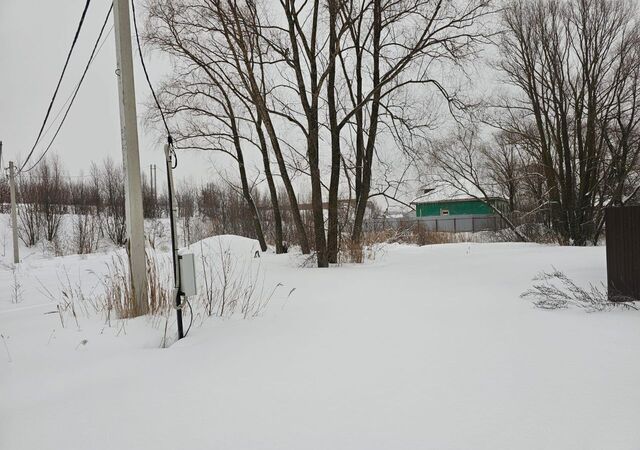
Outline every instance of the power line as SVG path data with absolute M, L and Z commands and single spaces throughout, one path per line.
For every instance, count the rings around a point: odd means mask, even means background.
M 24 170 L 24 172 L 28 172 L 40 163 L 51 147 L 59 133 L 68 115 L 87 73 L 90 66 L 106 41 L 106 38 L 100 43 L 113 8 L 113 3 L 112 3 L 106 15 L 98 36 L 94 44 L 91 54 L 80 79 L 74 91 L 64 114 L 58 126 L 54 135 L 46 148 L 36 162 L 28 169 Z M 26 160 L 22 166 L 21 173 L 26 164 Z
M 77 41 L 84 22 L 89 5 L 91 0 L 86 0 L 84 8 L 79 22 L 70 48 L 67 55 L 65 62 L 54 92 L 50 102 L 44 119 L 35 142 L 26 159 L 19 171 L 22 171 L 32 155 L 41 137 L 57 95 L 69 62 Z
M 70 93 L 65 101 L 43 133 L 43 137 L 47 135 L 49 131 L 55 124 L 57 120 L 63 112 L 68 104 L 71 100 L 79 83 L 78 83 L 72 92 Z M 114 26 L 112 24 L 109 30 L 105 36 L 96 53 L 96 57 L 99 55 L 102 48 L 111 34 L 113 30 Z
M 54 176 L 51 177 L 53 178 L 58 177 L 68 179 L 86 179 L 93 178 L 94 176 L 90 174 L 86 175 L 74 175 L 58 174 Z M 43 177 L 38 175 L 30 174 L 28 177 L 29 180 L 40 180 L 44 179 Z M 22 174 L 27 172 L 22 172 L 24 173 L 15 174 L 19 177 L 22 177 Z

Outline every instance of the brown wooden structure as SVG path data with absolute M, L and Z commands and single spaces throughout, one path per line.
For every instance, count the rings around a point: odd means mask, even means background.
M 640 299 L 640 206 L 630 206 L 626 207 L 615 207 L 607 208 L 605 212 L 606 242 L 606 253 L 609 297 L 614 300 Z

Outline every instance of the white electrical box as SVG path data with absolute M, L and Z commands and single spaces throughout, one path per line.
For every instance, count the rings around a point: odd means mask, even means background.
M 196 274 L 195 259 L 194 254 L 190 253 L 186 254 L 180 254 L 178 259 L 179 263 L 180 283 L 180 290 L 182 294 L 188 297 L 197 294 Z

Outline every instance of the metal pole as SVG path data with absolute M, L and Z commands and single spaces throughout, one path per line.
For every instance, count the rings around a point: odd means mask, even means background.
M 158 165 L 154 164 L 154 214 L 158 215 L 158 204 L 157 185 L 157 166 Z
M 154 189 L 154 179 L 153 164 L 149 164 L 149 187 L 150 191 L 151 209 L 151 217 L 155 217 L 154 210 L 155 212 Z
M 154 197 L 154 205 L 156 205 L 157 201 L 157 168 L 156 164 L 153 165 L 154 173 L 154 193 L 153 191 Z
M 151 195 L 155 200 L 155 166 L 153 163 L 150 167 L 151 173 Z
M 177 237 L 175 227 L 175 220 L 177 212 L 177 204 L 174 200 L 173 175 L 172 176 L 173 166 L 171 151 L 169 144 L 165 144 L 164 150 L 166 159 L 167 181 L 170 225 L 171 235 L 174 278 L 174 290 L 173 295 L 175 299 L 175 303 L 177 314 L 178 339 L 182 339 L 184 336 L 183 328 L 182 307 L 180 288 L 180 282 L 179 261 Z
M 153 188 L 153 201 L 154 217 L 157 217 L 158 212 L 157 199 L 157 167 L 155 163 L 153 166 L 154 190 Z
M 12 235 L 13 237 L 13 248 L 14 264 L 18 264 L 20 262 L 18 240 L 17 212 L 16 196 L 15 181 L 15 166 L 13 161 L 9 161 L 9 178 L 10 190 L 11 212 Z
M 127 227 L 131 282 L 135 296 L 136 310 L 136 315 L 145 315 L 148 309 L 147 293 L 146 267 L 142 189 L 138 141 L 137 118 L 135 94 L 129 6 L 129 0 L 114 0 L 114 23 L 116 46 L 118 84 L 119 89 L 121 134 L 124 166 L 126 179 L 125 186 L 125 211 Z
M 153 164 L 150 164 L 149 167 L 149 197 L 151 201 L 151 206 L 150 204 L 151 210 L 150 212 L 152 219 L 154 216 L 153 212 L 154 208 L 154 204 L 153 200 L 154 196 L 153 194 L 154 190 L 153 181 Z

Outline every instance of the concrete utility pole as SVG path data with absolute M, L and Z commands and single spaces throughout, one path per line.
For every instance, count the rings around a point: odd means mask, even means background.
M 137 118 L 135 94 L 129 4 L 129 0 L 114 0 L 114 24 L 116 43 L 117 69 L 119 90 L 121 133 L 123 156 L 126 180 L 125 187 L 126 218 L 131 281 L 135 296 L 136 308 L 136 315 L 144 315 L 148 311 L 143 205 L 142 200 L 142 189 L 138 142 Z
M 12 235 L 13 239 L 13 248 L 14 264 L 18 264 L 20 262 L 18 240 L 17 210 L 16 198 L 15 179 L 15 166 L 13 161 L 9 161 L 9 180 L 10 190 L 11 212 Z M 0 145 L 1 148 L 1 142 Z

